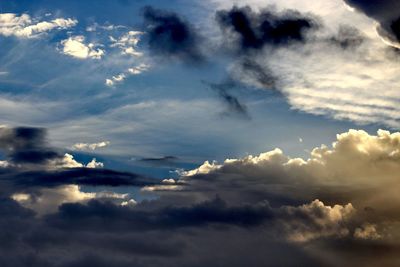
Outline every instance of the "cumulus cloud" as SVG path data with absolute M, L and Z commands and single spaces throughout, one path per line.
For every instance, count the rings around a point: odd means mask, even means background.
M 31 18 L 31 16 L 27 14 L 18 15 L 13 13 L 2 13 L 0 16 L 0 35 L 9 36 L 14 36 L 20 38 L 33 38 L 38 37 L 50 31 L 55 30 L 64 30 L 75 26 L 78 22 L 77 20 L 69 18 L 57 18 L 50 21 L 41 21 L 35 18 Z
M 96 48 L 96 45 L 92 43 L 86 44 L 85 41 L 85 37 L 81 35 L 77 36 L 69 37 L 68 39 L 61 41 L 62 51 L 65 55 L 67 55 L 80 59 L 85 59 L 89 58 L 96 59 L 100 59 L 104 56 L 105 52 L 104 50 L 100 48 Z

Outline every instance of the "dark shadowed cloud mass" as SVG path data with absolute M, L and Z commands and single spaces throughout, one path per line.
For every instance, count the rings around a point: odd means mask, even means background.
M 200 47 L 201 38 L 200 37 L 192 25 L 185 19 L 176 13 L 147 6 L 143 10 L 143 17 L 145 22 L 147 33 L 147 42 L 151 50 L 155 53 L 166 58 L 176 58 L 191 63 L 201 63 L 204 59 Z

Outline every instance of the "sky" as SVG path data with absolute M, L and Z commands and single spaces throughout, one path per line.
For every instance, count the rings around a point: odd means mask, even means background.
M 4 267 L 157 266 L 371 266 L 399 266 L 400 206 L 398 175 L 400 168 L 400 77 L 400 2 L 393 0 L 168 0 L 0 0 L 0 261 Z

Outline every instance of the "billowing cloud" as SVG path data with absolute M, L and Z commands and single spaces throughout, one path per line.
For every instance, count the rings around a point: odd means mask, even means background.
M 100 59 L 104 56 L 105 52 L 104 50 L 100 48 L 96 48 L 96 45 L 92 43 L 86 44 L 85 41 L 85 37 L 81 35 L 77 36 L 74 36 L 60 42 L 62 47 L 61 49 L 64 54 L 80 59 L 85 59 L 89 58 L 96 59 Z
M 91 264 L 96 267 L 111 263 L 123 266 L 141 262 L 140 266 L 157 266 L 166 260 L 170 263 L 197 266 L 200 252 L 201 263 L 216 267 L 214 250 L 223 245 L 224 253 L 218 256 L 221 262 L 241 267 L 250 258 L 256 258 L 254 266 L 296 266 L 300 264 L 308 266 L 352 266 L 361 262 L 360 257 L 365 257 L 365 250 L 383 245 L 391 251 L 396 251 L 400 201 L 397 196 L 398 184 L 400 134 L 380 130 L 376 136 L 362 131 L 351 130 L 337 136 L 337 140 L 330 147 L 322 146 L 314 149 L 307 160 L 285 156 L 281 150 L 277 149 L 255 156 L 249 156 L 239 159 L 227 159 L 222 164 L 206 162 L 197 169 L 181 173 L 180 177 L 151 184 L 151 180 L 139 176 L 102 169 L 74 168 L 63 170 L 18 172 L 14 169 L 3 169 L 0 178 L 2 198 L 0 225 L 5 225 L 12 220 L 14 230 L 1 244 L 8 244 L 13 256 L 0 253 L 1 261 L 23 267 L 21 262 L 12 260 L 26 257 L 28 251 L 41 247 L 40 252 L 35 254 L 35 266 L 43 266 L 43 260 L 53 267 L 56 263 L 68 267 L 71 258 L 76 259 L 74 264 Z M 135 186 L 143 187 L 142 194 L 151 193 L 153 197 L 143 200 L 133 199 L 131 193 L 121 193 L 112 186 L 107 190 L 84 191 L 86 185 Z M 374 257 L 385 253 L 378 250 L 373 258 L 368 257 L 371 266 L 380 266 L 381 261 Z M 54 258 L 58 250 L 67 251 L 70 257 Z M 396 256 L 388 252 L 384 262 L 391 262 Z M 24 249 L 10 241 L 10 237 L 18 241 Z M 243 255 L 243 244 L 250 248 Z
M 77 20 L 69 18 L 57 18 L 50 21 L 41 21 L 35 18 L 31 18 L 31 16 L 27 14 L 18 15 L 13 13 L 0 13 L 0 35 L 9 36 L 14 36 L 20 38 L 34 38 L 53 30 L 64 30 L 75 26 L 78 22 Z

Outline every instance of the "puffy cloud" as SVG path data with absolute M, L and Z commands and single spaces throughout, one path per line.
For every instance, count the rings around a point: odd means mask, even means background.
M 354 237 L 360 239 L 371 239 L 373 240 L 380 239 L 382 236 L 377 232 L 376 225 L 367 223 L 363 225 L 362 226 L 362 227 L 356 229 L 354 233 Z
M 83 59 L 91 58 L 94 59 L 100 59 L 104 56 L 105 52 L 104 50 L 100 48 L 96 48 L 95 44 L 91 43 L 87 44 L 85 44 L 85 37 L 81 35 L 77 36 L 74 36 L 62 41 L 61 40 L 62 49 L 62 53 L 76 58 Z
M 282 208 L 282 218 L 280 222 L 288 236 L 289 240 L 297 242 L 302 242 L 309 241 L 316 238 L 327 237 L 344 237 L 349 235 L 350 231 L 347 224 L 355 213 L 354 207 L 350 204 L 344 205 L 325 206 L 324 203 L 318 200 L 315 200 L 310 203 L 302 205 L 298 207 L 294 207 L 290 206 Z M 355 235 L 358 233 L 356 229 Z
M 65 153 L 63 157 L 58 158 L 55 160 L 49 162 L 47 167 L 50 168 L 80 168 L 84 167 L 91 168 L 100 168 L 104 167 L 104 164 L 100 162 L 97 162 L 95 158 L 94 158 L 86 165 L 76 161 L 72 155 L 68 153 Z
M 92 161 L 91 161 L 85 166 L 88 168 L 103 168 L 104 166 L 105 165 L 101 162 L 97 162 L 95 158 L 93 158 Z
M 9 36 L 15 36 L 21 38 L 34 38 L 39 36 L 52 30 L 62 30 L 70 28 L 75 26 L 78 22 L 77 20 L 69 18 L 57 18 L 50 21 L 40 21 L 36 19 L 31 18 L 31 16 L 27 14 L 23 14 L 19 16 L 13 13 L 2 13 L 0 16 L 0 35 Z

